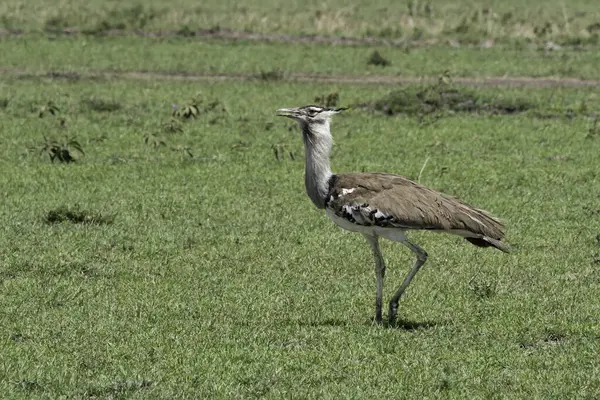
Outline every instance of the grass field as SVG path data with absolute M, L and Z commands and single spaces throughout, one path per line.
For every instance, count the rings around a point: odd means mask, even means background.
M 593 27 L 600 17 L 593 2 L 539 2 L 522 9 L 516 1 L 490 1 L 484 7 L 461 1 L 364 4 L 336 10 L 340 2 L 293 3 L 287 8 L 265 1 L 242 7 L 211 1 L 200 7 L 190 1 L 148 2 L 140 9 L 130 2 L 35 1 L 27 4 L 10 0 L 0 6 L 5 31 L 0 38 L 0 330 L 0 397 L 9 399 L 56 398 L 540 398 L 600 398 L 600 272 L 600 102 L 598 48 Z M 375 281 L 370 250 L 362 237 L 341 231 L 311 205 L 303 188 L 303 146 L 296 125 L 275 115 L 275 109 L 313 103 L 333 92 L 339 94 L 339 104 L 352 108 L 334 119 L 334 171 L 383 171 L 401 174 L 485 208 L 506 220 L 508 241 L 517 251 L 509 255 L 474 247 L 459 238 L 418 232 L 410 237 L 431 255 L 400 303 L 401 327 L 373 325 Z M 252 39 L 233 40 L 180 34 L 154 38 L 137 33 L 214 27 L 250 34 L 317 35 L 406 40 L 407 45 L 352 45 Z M 385 298 L 389 298 L 412 264 L 412 255 L 401 245 L 385 242 L 381 244 L 388 264 Z M 464 13 L 492 8 L 500 23 L 483 36 L 460 30 L 448 35 L 440 27 L 457 26 Z M 458 85 L 451 78 L 530 77 L 526 86 Z M 537 26 L 547 19 L 557 26 L 552 32 L 531 34 L 513 29 L 512 19 L 524 18 Z M 536 79 L 590 79 L 584 86 L 554 85 L 542 88 Z M 384 81 L 399 77 L 427 78 L 423 83 L 392 85 Z M 367 64 L 374 49 L 392 63 L 387 66 Z M 293 81 L 296 74 L 316 74 L 327 83 Z M 315 23 L 317 16 L 342 20 L 336 29 Z M 102 19 L 131 17 L 122 25 L 101 26 Z M 423 39 L 436 42 L 415 44 L 414 30 L 421 25 Z M 141 26 L 137 17 L 152 9 L 157 14 Z M 99 35 L 97 26 L 119 30 L 118 34 Z M 381 77 L 382 85 L 360 83 L 366 77 Z M 183 117 L 194 105 L 200 113 L 196 119 Z M 412 11 L 415 23 L 409 32 L 404 24 Z M 477 43 L 490 39 L 498 43 L 486 49 Z M 63 31 L 75 28 L 88 33 L 66 35 Z M 438 85 L 437 78 L 449 74 L 450 79 Z M 470 19 L 478 30 L 483 22 Z
M 442 40 L 453 39 L 471 43 L 487 39 L 505 42 L 536 39 L 557 41 L 564 44 L 598 43 L 600 31 L 600 12 L 594 0 L 576 0 L 568 3 L 558 0 L 551 0 L 523 3 L 517 0 L 489 0 L 485 2 L 472 1 L 412 0 L 400 3 L 390 0 L 381 0 L 373 2 L 354 2 L 351 6 L 342 0 L 314 1 L 289 1 L 284 4 L 270 0 L 244 2 L 208 0 L 200 4 L 187 0 L 177 0 L 166 3 L 156 0 L 142 2 L 62 0 L 58 2 L 43 0 L 6 0 L 0 7 L 0 26 L 9 31 L 43 31 L 80 30 L 93 34 L 100 34 L 116 30 L 176 31 L 185 34 L 198 29 L 226 30 L 297 35 L 368 36 L 392 39 L 415 40 Z
M 27 72 L 52 71 L 141 71 L 183 74 L 190 73 L 215 74 L 267 74 L 284 78 L 287 73 L 300 73 L 369 76 L 375 75 L 396 76 L 436 76 L 447 70 L 451 71 L 453 76 L 480 77 L 491 76 L 524 76 L 537 77 L 558 76 L 597 80 L 600 56 L 597 50 L 583 51 L 569 48 L 559 52 L 540 51 L 537 47 L 521 49 L 507 49 L 499 47 L 487 49 L 467 48 L 459 50 L 445 46 L 432 46 L 406 51 L 400 48 L 363 46 L 359 47 L 327 46 L 316 44 L 297 44 L 199 41 L 176 38 L 139 38 L 134 41 L 131 37 L 87 38 L 61 37 L 57 39 L 19 37 L 6 39 L 3 43 L 4 51 L 3 68 Z M 368 60 L 373 51 L 377 51 L 392 64 L 388 66 L 367 65 Z

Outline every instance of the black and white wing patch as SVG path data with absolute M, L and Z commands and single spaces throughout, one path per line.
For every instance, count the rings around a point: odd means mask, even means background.
M 336 215 L 345 219 L 352 223 L 364 226 L 397 227 L 400 227 L 393 222 L 395 222 L 394 217 L 383 212 L 375 208 L 370 207 L 367 203 L 362 204 L 351 203 L 347 204 L 343 204 L 339 211 L 335 210 Z
M 394 215 L 364 201 L 366 199 L 356 197 L 351 194 L 356 190 L 354 188 L 348 189 L 343 188 L 340 192 L 330 194 L 329 200 L 326 205 L 335 215 L 353 224 L 368 227 L 376 226 L 381 227 L 388 227 L 410 229 L 410 226 L 405 226 L 396 219 Z

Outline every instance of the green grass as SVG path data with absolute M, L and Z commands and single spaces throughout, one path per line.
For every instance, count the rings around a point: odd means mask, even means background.
M 173 1 L 168 4 L 152 0 L 140 7 L 131 2 L 9 1 L 0 4 L 0 25 L 24 34 L 0 38 L 0 356 L 0 392 L 3 398 L 446 398 L 599 398 L 600 390 L 599 260 L 600 256 L 599 93 L 597 87 L 561 88 L 462 87 L 450 84 L 422 94 L 426 86 L 288 82 L 285 78 L 294 74 L 436 77 L 443 75 L 473 77 L 506 76 L 598 78 L 600 63 L 588 27 L 599 21 L 597 5 L 590 1 L 527 3 L 490 0 L 485 5 L 464 1 L 361 4 L 349 7 L 337 0 L 321 3 L 292 2 L 285 7 L 269 1 L 245 3 Z M 296 124 L 275 116 L 275 110 L 335 98 L 339 95 L 339 106 L 354 106 L 335 118 L 332 127 L 336 142 L 332 159 L 334 171 L 381 171 L 402 174 L 488 210 L 506 220 L 507 240 L 517 251 L 511 254 L 477 248 L 458 238 L 418 231 L 410 236 L 431 256 L 400 302 L 401 329 L 373 325 L 375 280 L 370 249 L 360 236 L 341 231 L 310 203 L 303 188 L 303 146 Z M 132 32 L 192 30 L 217 26 L 241 31 L 296 35 L 369 36 L 405 40 L 405 48 L 140 37 Z M 412 254 L 398 243 L 381 243 L 388 265 L 385 296 L 388 300 L 412 264 Z M 250 79 L 220 82 L 189 80 L 128 79 L 118 72 L 146 72 L 182 74 L 238 74 Z M 444 46 L 448 39 L 475 44 L 491 38 L 503 46 Z M 547 41 L 589 45 L 544 51 Z M 375 50 L 391 64 L 386 67 L 366 64 Z M 95 36 L 117 27 L 127 36 Z M 58 33 L 68 27 L 89 32 L 70 36 Z M 436 39 L 437 46 L 415 47 L 421 39 Z
M 265 72 L 279 71 L 285 78 L 286 73 L 425 76 L 436 76 L 448 70 L 455 76 L 548 76 L 596 79 L 599 73 L 600 57 L 598 52 L 569 50 L 554 52 L 541 51 L 536 48 L 512 49 L 493 48 L 487 49 L 474 48 L 456 49 L 438 46 L 411 50 L 407 52 L 399 48 L 377 47 L 378 51 L 392 64 L 384 67 L 367 64 L 374 48 L 302 44 L 226 42 L 205 42 L 182 39 L 137 39 L 117 37 L 96 39 L 79 37 L 53 39 L 29 37 L 0 40 L 0 46 L 4 55 L 0 63 L 1 69 L 17 69 L 27 72 L 68 71 L 138 71 L 216 74 L 220 73 L 239 74 L 254 74 L 258 77 Z
M 19 0 L 6 0 L 0 6 L 1 22 L 5 29 L 32 31 L 46 30 L 51 31 L 73 28 L 99 33 L 113 29 L 178 31 L 185 27 L 190 30 L 214 28 L 244 32 L 283 33 L 295 35 L 315 34 L 331 36 L 366 36 L 398 39 L 456 39 L 468 42 L 477 42 L 488 39 L 501 40 L 553 40 L 567 43 L 598 42 L 600 15 L 596 2 L 588 0 L 566 2 L 557 0 L 525 3 L 515 0 L 490 0 L 483 3 L 471 0 L 449 1 L 434 0 L 430 1 L 414 0 L 403 2 L 384 0 L 376 2 L 356 2 L 350 5 L 340 0 L 321 2 L 291 1 L 284 5 L 273 0 L 238 3 L 212 0 L 199 3 L 189 0 L 177 0 L 166 4 L 157 0 L 141 2 L 118 2 L 66 0 L 59 3 L 42 0 L 27 1 L 27 5 Z
M 598 109 L 600 101 L 596 90 L 537 89 L 478 90 L 476 95 L 509 102 L 525 97 L 537 108 L 514 116 L 454 114 L 420 123 L 414 115 L 391 117 L 358 109 L 339 116 L 332 124 L 336 142 L 332 166 L 339 171 L 389 171 L 416 178 L 426 158 L 430 157 L 420 181 L 486 208 L 507 220 L 508 239 L 519 251 L 511 255 L 476 248 L 457 238 L 424 233 L 411 235 L 431 256 L 401 302 L 400 316 L 419 328 L 408 330 L 372 326 L 375 282 L 369 248 L 361 237 L 340 231 L 310 204 L 303 192 L 302 144 L 294 123 L 274 117 L 275 108 L 309 103 L 329 88 L 312 84 L 252 83 L 207 84 L 130 82 L 70 83 L 48 80 L 3 80 L 0 90 L 11 101 L 1 110 L 0 184 L 3 200 L 0 242 L 0 353 L 0 391 L 10 398 L 98 397 L 102 398 L 355 397 L 477 397 L 594 398 L 600 391 L 597 355 L 600 349 L 597 294 L 600 284 L 593 259 L 598 255 L 600 181 L 597 168 L 599 137 L 588 134 L 593 120 L 579 111 L 570 119 L 567 110 Z M 182 123 L 183 132 L 169 133 L 160 127 L 171 119 L 172 105 L 185 106 L 199 91 L 205 101 L 220 100 L 228 111 L 214 110 Z M 53 163 L 36 149 L 43 143 L 42 135 L 58 138 L 76 137 L 86 155 L 72 164 Z M 387 242 L 382 247 L 390 268 L 385 292 L 388 298 L 413 262 L 403 246 Z M 337 86 L 342 104 L 375 101 L 390 92 L 386 87 Z M 57 115 L 39 118 L 35 107 L 51 100 L 60 110 Z M 66 215 L 65 209 L 83 217 L 48 224 L 49 212 Z M 168 143 L 156 150 L 142 139 L 153 132 Z M 276 159 L 271 146 L 278 145 L 296 156 Z M 89 100 L 119 105 L 108 110 L 89 108 Z M 87 217 L 112 216 L 103 224 L 79 223 Z M 194 157 L 170 150 L 188 146 Z

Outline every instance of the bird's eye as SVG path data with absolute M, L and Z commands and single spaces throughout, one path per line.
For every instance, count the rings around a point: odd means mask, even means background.
M 313 117 L 317 115 L 321 110 L 319 109 L 313 108 L 309 108 L 311 109 L 308 109 L 309 116 Z

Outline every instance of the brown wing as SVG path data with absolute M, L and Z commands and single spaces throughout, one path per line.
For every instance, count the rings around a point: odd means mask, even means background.
M 455 198 L 428 188 L 401 176 L 375 173 L 335 174 L 331 181 L 327 207 L 331 209 L 339 216 L 361 225 L 375 225 L 385 227 L 395 227 L 403 229 L 425 229 L 461 232 L 472 234 L 472 238 L 466 238 L 473 244 L 483 246 L 491 245 L 500 247 L 488 241 L 497 242 L 505 235 L 503 223 L 483 210 L 471 206 Z

